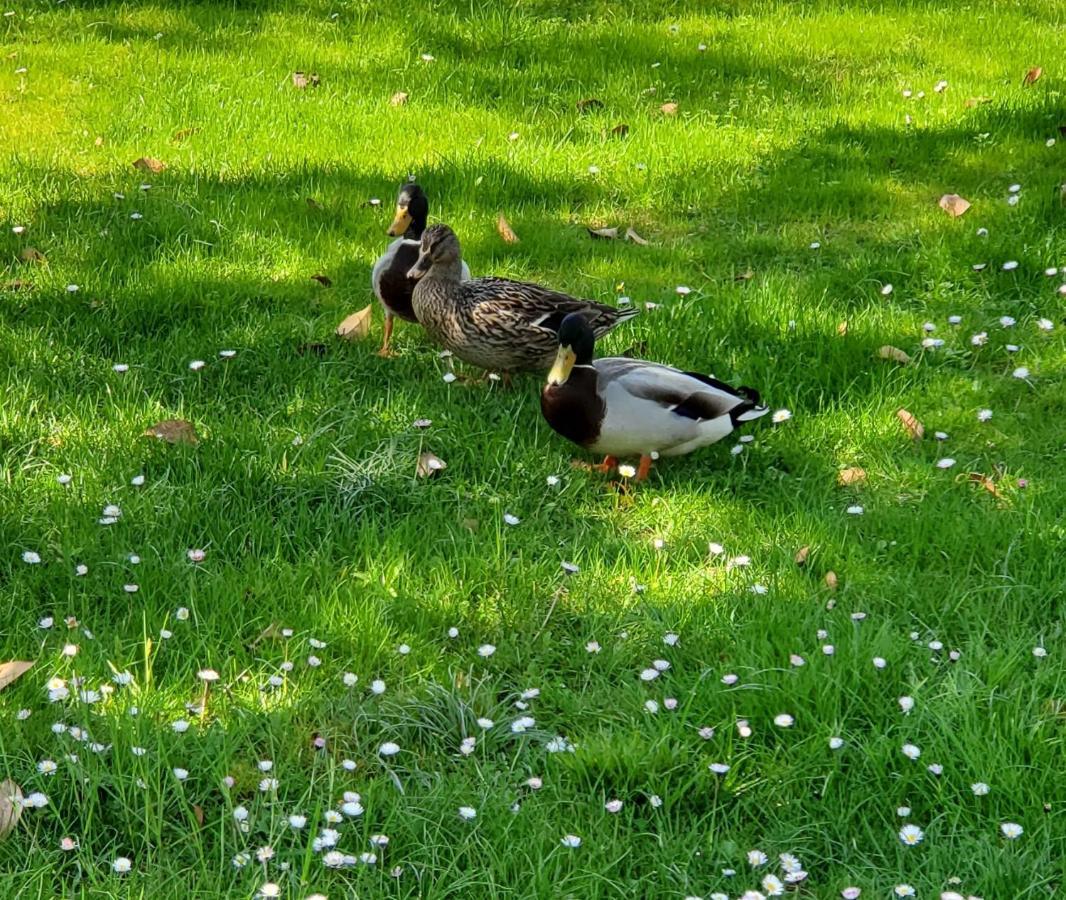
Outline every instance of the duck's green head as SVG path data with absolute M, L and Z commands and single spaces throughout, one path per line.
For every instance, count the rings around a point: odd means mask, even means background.
M 419 239 L 425 229 L 428 213 L 428 199 L 419 185 L 412 182 L 402 186 L 398 196 L 395 217 L 387 232 L 391 236 L 396 237 L 403 236 L 413 239 Z
M 593 331 L 584 316 L 579 313 L 571 313 L 562 320 L 558 332 L 558 340 L 559 346 L 555 362 L 548 375 L 548 384 L 559 385 L 566 383 L 575 365 L 588 365 L 592 363 L 595 338 Z

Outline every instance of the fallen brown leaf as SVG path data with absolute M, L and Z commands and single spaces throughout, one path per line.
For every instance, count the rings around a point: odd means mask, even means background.
M 805 565 L 808 559 L 811 549 L 809 545 L 805 545 L 798 550 L 794 557 L 795 563 L 799 566 Z
M 201 130 L 197 127 L 191 127 L 178 130 L 172 137 L 172 141 L 176 143 L 180 143 L 189 137 L 199 132 Z
M 911 357 L 905 352 L 891 345 L 884 345 L 878 349 L 878 356 L 882 359 L 891 360 L 905 365 L 911 363 Z
M 519 238 L 512 228 L 505 216 L 501 212 L 498 216 L 496 224 L 498 233 L 504 242 L 508 244 L 515 244 L 519 242 Z
M 198 826 L 202 827 L 204 823 L 204 812 L 201 806 L 197 804 L 192 804 L 192 811 Z
M 45 256 L 38 250 L 31 246 L 26 246 L 20 253 L 20 259 L 25 262 L 33 262 L 42 263 L 46 262 Z
M 839 323 L 837 327 L 837 334 L 840 336 L 846 336 L 848 332 L 848 324 L 847 319 Z
M 19 785 L 7 778 L 0 785 L 0 840 L 6 838 L 16 827 L 21 817 L 23 810 L 22 801 L 23 795 Z
M 330 287 L 333 283 L 331 279 L 327 276 L 322 274 L 315 274 L 309 277 L 325 287 Z
M 447 468 L 447 464 L 433 453 L 430 451 L 425 451 L 418 456 L 416 471 L 417 476 L 423 478 L 427 478 Z
M 320 77 L 315 73 L 305 73 L 302 71 L 295 71 L 292 76 L 293 85 L 298 89 L 304 89 L 309 86 L 316 87 L 320 84 Z
M 839 485 L 846 486 L 864 483 L 867 478 L 867 474 L 865 470 L 860 467 L 849 467 L 838 472 L 837 480 Z
M 140 170 L 150 172 L 157 175 L 166 169 L 166 165 L 161 161 L 155 158 L 149 157 L 141 157 L 133 162 L 132 166 Z
M 662 113 L 667 116 L 672 116 L 677 114 L 678 110 L 678 104 L 675 102 L 666 102 L 660 108 Z
M 616 239 L 618 236 L 618 228 L 612 227 L 594 229 L 590 227 L 586 227 L 591 237 L 601 239 Z
M 963 215 L 971 206 L 969 201 L 957 194 L 944 194 L 938 202 L 939 206 L 952 217 L 958 217 Z
M 1002 498 L 1002 494 L 997 485 L 990 477 L 981 473 L 971 472 L 968 475 L 970 481 L 979 485 L 987 491 L 997 498 Z
M 600 99 L 593 97 L 577 100 L 576 107 L 578 112 L 583 113 L 604 108 L 604 103 Z
M 198 444 L 199 438 L 193 424 L 183 419 L 168 419 L 156 423 L 145 430 L 143 436 L 153 437 L 171 444 L 182 443 L 192 445 Z
M 17 660 L 0 663 L 0 690 L 2 690 L 19 678 L 35 664 L 31 661 L 20 661 Z
M 921 440 L 924 436 L 924 426 L 916 417 L 904 408 L 899 408 L 896 414 L 909 436 L 915 440 Z
M 749 281 L 754 277 L 754 273 L 752 269 L 749 268 L 734 275 L 734 282 L 741 283 Z
M 642 246 L 646 246 L 650 243 L 646 239 L 640 236 L 632 227 L 628 227 L 625 233 L 625 239 Z
M 624 123 L 620 123 L 611 128 L 611 134 L 617 137 L 625 137 L 628 133 L 630 129 L 628 124 Z
M 826 587 L 831 591 L 836 591 L 838 584 L 838 579 L 836 573 L 831 570 L 826 573 L 824 580 Z
M 1023 79 L 1023 86 L 1030 86 L 1040 79 L 1043 73 L 1041 67 L 1031 67 L 1026 73 Z
M 400 91 L 391 96 L 389 103 L 394 107 L 398 107 L 404 105 L 408 102 L 409 96 L 407 92 Z
M 354 340 L 364 338 L 369 334 L 373 308 L 372 303 L 362 309 L 350 315 L 339 324 L 336 330 L 337 335 L 347 340 Z

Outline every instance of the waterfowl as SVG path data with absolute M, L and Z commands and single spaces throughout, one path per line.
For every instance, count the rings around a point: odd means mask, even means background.
M 621 309 L 573 297 L 534 284 L 492 277 L 462 281 L 461 247 L 456 236 L 448 226 L 440 224 L 429 227 L 422 235 L 420 255 L 409 274 L 418 280 L 411 299 L 415 315 L 432 339 L 461 359 L 477 367 L 506 374 L 522 370 L 547 370 L 556 354 L 558 328 L 568 314 L 579 312 L 596 338 L 637 314 L 634 308 Z
M 556 357 L 540 397 L 543 416 L 556 433 L 589 450 L 607 455 L 603 463 L 595 468 L 605 472 L 618 465 L 618 457 L 640 455 L 637 481 L 646 478 L 654 458 L 683 455 L 721 440 L 742 424 L 759 418 L 768 412 L 756 391 L 746 387 L 734 388 L 707 375 L 683 371 L 652 362 L 626 358 L 593 358 L 595 333 L 581 314 L 565 316 L 558 331 Z
M 383 343 L 378 355 L 391 356 L 390 343 L 396 315 L 410 322 L 418 321 L 412 309 L 411 299 L 414 283 L 408 276 L 408 272 L 418 259 L 420 250 L 420 239 L 426 227 L 428 212 L 428 199 L 420 186 L 412 182 L 404 185 L 399 192 L 394 220 L 386 233 L 396 238 L 376 262 L 372 271 L 372 285 L 374 293 L 384 308 L 385 318 Z M 460 276 L 463 281 L 470 278 L 469 270 L 464 262 Z

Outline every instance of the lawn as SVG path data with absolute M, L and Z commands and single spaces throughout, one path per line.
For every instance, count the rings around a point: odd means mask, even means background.
M 1063 664 L 1066 401 L 1066 76 L 1061 63 L 1066 10 L 1053 0 L 983 3 L 470 2 L 376 3 L 366 0 L 206 3 L 15 0 L 0 24 L 0 659 L 35 662 L 0 694 L 0 773 L 31 799 L 0 847 L 0 896 L 17 897 L 761 898 L 798 863 L 808 875 L 788 895 L 888 897 L 1059 897 L 1066 874 L 1066 668 Z M 534 375 L 506 386 L 445 381 L 450 365 L 413 325 L 397 325 L 395 359 L 379 359 L 380 309 L 366 339 L 338 339 L 337 323 L 371 301 L 368 277 L 408 173 L 429 193 L 432 219 L 455 227 L 472 272 L 535 280 L 578 296 L 645 307 L 603 345 L 755 387 L 777 413 L 746 429 L 752 437 L 658 464 L 647 483 L 619 485 L 570 465 L 577 452 L 540 419 Z M 200 438 L 195 445 L 145 437 L 149 425 L 186 419 Z M 587 228 L 632 228 L 649 243 L 591 238 Z M 425 450 L 448 464 L 429 479 L 415 471 Z M 946 193 L 973 204 L 956 218 L 937 205 Z M 521 241 L 507 244 L 496 230 L 502 212 Z

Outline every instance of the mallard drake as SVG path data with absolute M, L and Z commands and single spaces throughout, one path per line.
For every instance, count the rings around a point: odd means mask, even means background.
M 481 368 L 506 374 L 521 370 L 546 370 L 556 353 L 558 328 L 566 315 L 580 311 L 593 334 L 598 338 L 638 313 L 634 308 L 621 309 L 573 297 L 534 284 L 491 277 L 462 281 L 461 249 L 457 237 L 448 226 L 440 224 L 429 227 L 422 235 L 420 256 L 408 274 L 418 280 L 411 299 L 415 315 L 432 339 L 462 360 Z
M 395 315 L 412 323 L 418 321 L 412 309 L 411 299 L 414 283 L 408 276 L 408 272 L 418 259 L 420 250 L 420 239 L 426 227 L 428 212 L 428 199 L 420 186 L 412 182 L 404 185 L 400 190 L 397 201 L 395 217 L 387 232 L 389 236 L 397 237 L 376 262 L 372 271 L 372 285 L 374 293 L 384 308 L 385 318 L 383 343 L 378 355 L 391 356 L 390 345 Z M 462 281 L 470 278 L 469 270 L 464 262 L 461 273 Z
M 769 412 L 754 389 L 743 387 L 736 389 L 707 375 L 682 371 L 652 362 L 626 358 L 593 358 L 595 333 L 581 314 L 565 316 L 558 331 L 556 357 L 541 395 L 541 409 L 546 420 L 556 433 L 585 448 L 607 456 L 597 468 L 606 472 L 617 465 L 618 457 L 640 454 L 637 481 L 646 478 L 654 458 L 683 455 L 723 439 L 742 423 L 757 419 Z

